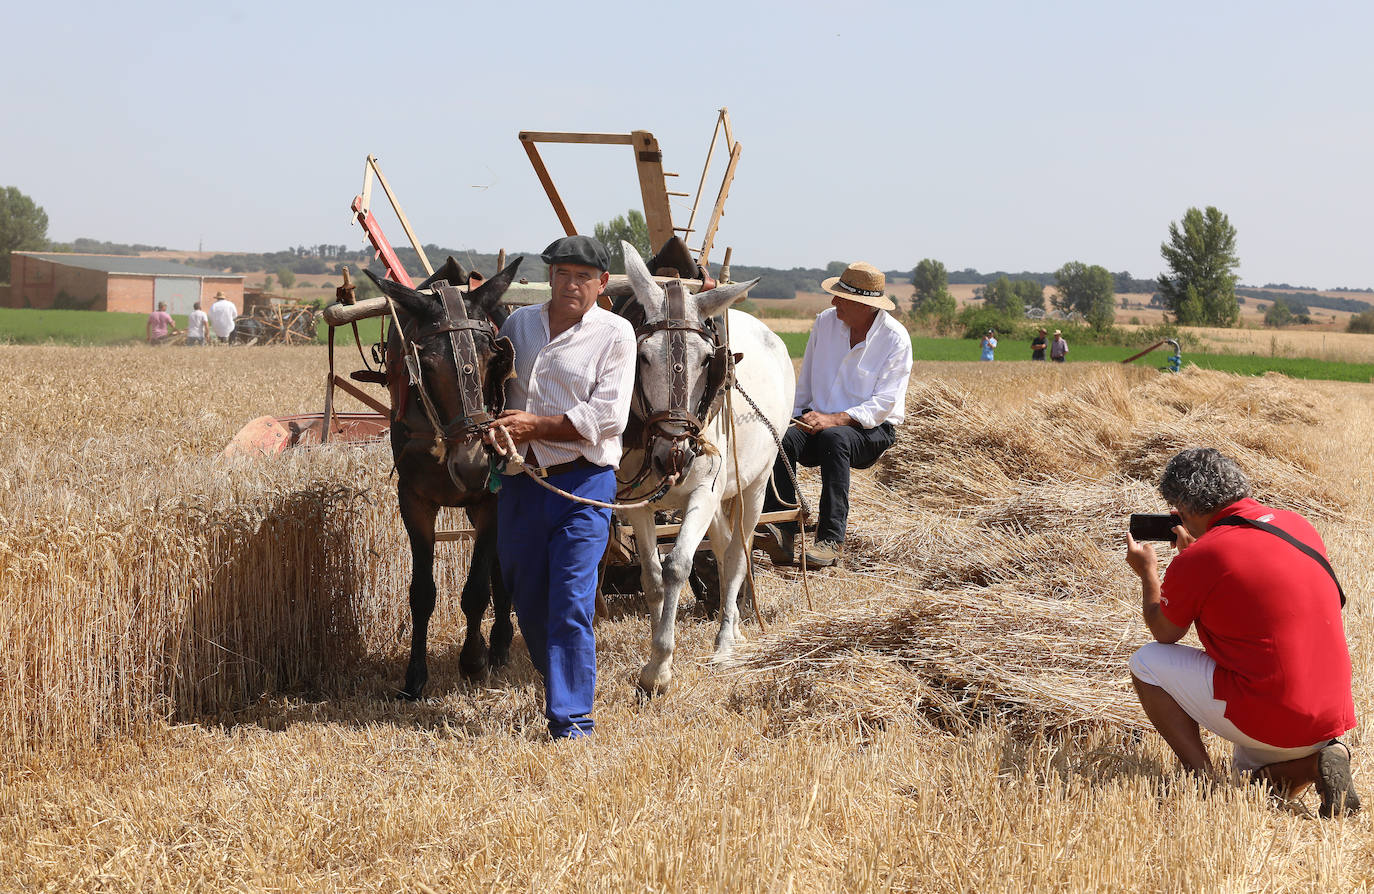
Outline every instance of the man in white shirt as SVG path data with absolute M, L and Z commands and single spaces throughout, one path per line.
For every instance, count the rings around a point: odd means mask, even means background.
M 822 288 L 833 295 L 832 308 L 820 314 L 813 325 L 796 388 L 792 425 L 787 430 L 773 473 L 777 494 L 768 489 L 764 511 L 784 508 L 782 504 L 798 502 L 788 469 L 797 463 L 821 469 L 822 486 L 816 542 L 806 555 L 807 563 L 819 567 L 833 566 L 841 554 L 847 523 L 850 470 L 870 468 L 895 441 L 894 427 L 903 421 L 906 393 L 912 366 L 912 347 L 908 331 L 888 313 L 896 307 L 885 294 L 885 274 L 868 264 L 859 262 L 849 265 L 841 276 L 824 280 Z M 777 565 L 793 562 L 796 523 L 768 525 L 756 541 Z
M 193 309 L 188 318 L 186 345 L 191 346 L 205 346 L 207 330 L 209 324 L 206 312 L 201 309 L 201 303 L 197 300 L 193 305 Z
M 208 314 L 210 324 L 214 334 L 219 341 L 227 341 L 235 328 L 235 321 L 238 314 L 236 306 L 226 297 L 222 291 L 218 291 L 215 296 L 216 300 L 212 305 Z
M 507 383 L 507 407 L 498 419 L 532 468 L 561 490 L 598 501 L 613 502 L 616 490 L 615 472 L 622 454 L 621 438 L 628 419 L 636 366 L 636 338 L 628 321 L 596 305 L 608 279 L 609 254 L 601 243 L 580 234 L 554 241 L 540 257 L 548 264 L 552 296 L 547 303 L 516 309 L 500 330 L 515 346 L 516 376 Z M 610 510 L 578 503 L 544 489 L 523 474 L 503 475 L 498 502 L 498 556 L 531 659 L 544 681 L 549 734 L 555 739 L 585 736 L 593 730 L 592 705 L 596 674 L 595 641 L 592 627 L 598 571 L 608 538 Z

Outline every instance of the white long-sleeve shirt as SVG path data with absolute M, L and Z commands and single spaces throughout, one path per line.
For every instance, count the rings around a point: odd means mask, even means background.
M 216 301 L 212 304 L 208 315 L 210 324 L 216 336 L 221 339 L 227 339 L 235 329 L 235 321 L 238 315 L 236 306 L 229 299 L 225 298 Z
M 900 425 L 904 418 L 905 398 L 913 362 L 911 338 L 905 328 L 886 311 L 880 309 L 863 342 L 850 348 L 850 328 L 840 321 L 834 308 L 830 308 L 818 315 L 811 332 L 797 384 L 793 416 L 808 408 L 826 414 L 845 412 L 863 428 L 872 428 L 884 422 Z
M 584 441 L 530 441 L 535 461 L 542 467 L 572 461 L 580 456 L 597 465 L 618 468 L 622 452 L 622 436 L 628 420 L 636 368 L 636 340 L 633 328 L 626 319 L 594 305 L 579 322 L 551 340 L 547 304 L 522 307 L 513 312 L 499 332 L 510 339 L 515 349 L 515 377 L 507 382 L 507 408 L 523 410 L 536 415 L 557 417 L 565 413 Z

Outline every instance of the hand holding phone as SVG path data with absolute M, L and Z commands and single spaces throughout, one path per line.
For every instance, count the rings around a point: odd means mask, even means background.
M 1138 541 L 1160 541 L 1174 543 L 1177 539 L 1173 528 L 1182 523 L 1180 516 L 1174 513 L 1163 514 L 1131 514 L 1129 524 L 1129 530 L 1131 537 Z

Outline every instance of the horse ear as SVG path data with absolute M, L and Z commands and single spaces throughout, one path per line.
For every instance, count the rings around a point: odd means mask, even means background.
M 428 288 L 438 282 L 446 282 L 450 285 L 457 287 L 466 285 L 467 277 L 461 266 L 452 256 L 448 256 L 446 263 L 420 284 L 419 289 Z
M 431 296 L 422 295 L 417 291 L 394 281 L 377 277 L 371 270 L 365 268 L 364 272 L 382 292 L 393 300 L 412 317 L 422 320 L 428 320 L 436 317 L 440 309 L 439 303 Z
M 760 281 L 759 277 L 743 283 L 734 283 L 718 286 L 712 289 L 697 293 L 695 297 L 700 318 L 704 319 L 717 315 L 744 297 L 749 290 Z
M 650 310 L 660 310 L 666 301 L 664 291 L 652 277 L 635 247 L 622 239 L 621 245 L 625 263 L 626 272 L 636 297 Z
M 469 300 L 490 317 L 502 297 L 514 280 L 518 269 L 523 260 L 523 256 L 514 259 L 507 267 L 484 282 L 469 294 Z

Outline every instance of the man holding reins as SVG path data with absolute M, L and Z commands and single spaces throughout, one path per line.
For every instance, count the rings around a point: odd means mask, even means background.
M 1142 615 L 1155 641 L 1140 648 L 1130 658 L 1131 677 L 1147 716 L 1188 771 L 1210 778 L 1214 770 L 1200 736 L 1200 724 L 1234 744 L 1233 767 L 1268 783 L 1279 795 L 1292 799 L 1315 783 L 1323 818 L 1352 812 L 1361 806 L 1351 775 L 1349 748 L 1336 738 L 1356 726 L 1351 687 L 1351 663 L 1341 618 L 1342 596 L 1318 533 L 1298 514 L 1266 507 L 1250 497 L 1249 483 L 1234 461 L 1209 447 L 1181 451 L 1168 462 L 1158 486 L 1182 521 L 1174 530 L 1178 550 L 1161 585 L 1154 548 L 1127 535 L 1127 562 L 1142 581 Z M 1177 643 L 1195 625 L 1203 650 Z
M 820 313 L 812 327 L 796 389 L 792 424 L 787 430 L 772 474 L 777 496 L 771 486 L 766 493 L 764 511 L 772 511 L 798 501 L 789 471 L 797 462 L 821 469 L 822 486 L 816 542 L 806 553 L 807 563 L 819 567 L 834 566 L 841 553 L 847 527 L 850 470 L 870 468 L 895 441 L 894 427 L 903 421 L 906 393 L 913 361 L 911 338 L 906 329 L 887 312 L 896 308 L 885 292 L 885 275 L 868 263 L 851 263 L 839 277 L 826 278 L 821 287 L 832 296 L 832 308 Z M 764 526 L 764 533 L 755 541 L 777 565 L 793 563 L 796 522 Z
M 549 265 L 551 296 L 548 302 L 516 309 L 500 329 L 515 347 L 516 376 L 508 381 L 506 407 L 493 428 L 507 431 L 527 464 L 550 484 L 573 495 L 608 503 L 614 501 L 622 435 L 627 423 L 635 376 L 636 340 L 631 324 L 596 304 L 608 281 L 609 255 L 603 244 L 579 234 L 554 241 L 540 257 Z M 592 706 L 596 676 L 595 640 L 592 625 L 599 564 L 607 543 L 611 510 L 579 503 L 545 489 L 521 473 L 502 476 L 498 505 L 498 556 L 532 662 L 543 679 L 550 737 L 557 739 L 585 736 L 593 730 Z M 488 432 L 488 443 L 506 447 L 499 431 Z

